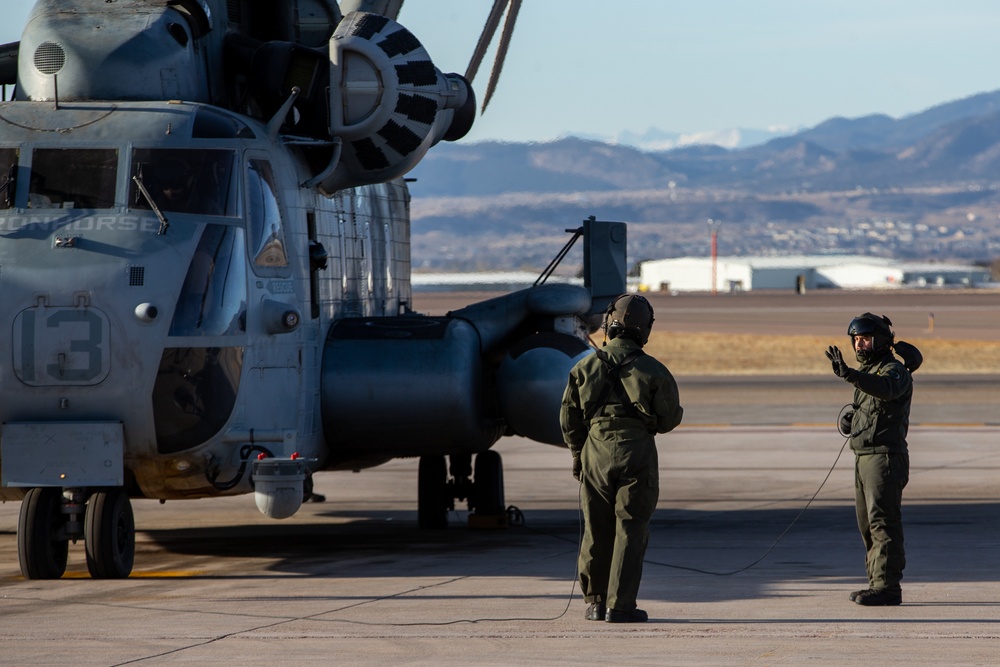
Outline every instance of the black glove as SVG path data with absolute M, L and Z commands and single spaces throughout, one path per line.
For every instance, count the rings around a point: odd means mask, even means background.
M 849 436 L 852 434 L 852 424 L 854 412 L 852 409 L 842 414 L 839 421 L 838 428 L 842 435 Z
M 827 358 L 831 361 L 833 373 L 842 379 L 847 379 L 850 374 L 851 370 L 844 360 L 841 352 L 837 346 L 829 346 L 825 354 Z
M 572 473 L 574 478 L 579 482 L 581 478 L 582 466 L 579 452 L 573 452 L 573 456 Z

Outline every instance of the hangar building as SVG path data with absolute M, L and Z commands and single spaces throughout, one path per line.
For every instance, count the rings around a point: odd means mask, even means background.
M 714 273 L 715 291 L 730 292 L 760 290 L 831 289 L 865 289 L 908 286 L 981 286 L 991 282 L 990 268 L 964 264 L 930 263 L 907 263 L 873 257 L 840 255 L 835 256 L 739 257 L 718 257 L 713 265 L 711 258 L 681 258 L 645 261 L 640 266 L 640 289 L 652 291 L 712 291 Z

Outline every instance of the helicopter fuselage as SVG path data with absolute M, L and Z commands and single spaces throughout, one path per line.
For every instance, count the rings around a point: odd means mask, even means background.
M 56 424 L 81 422 L 120 424 L 124 458 L 112 462 L 138 495 L 161 498 L 198 496 L 219 493 L 206 479 L 206 466 L 233 467 L 240 445 L 253 441 L 279 457 L 293 454 L 330 464 L 318 409 L 322 351 L 328 325 L 338 318 L 395 315 L 409 311 L 408 194 L 403 181 L 357 187 L 328 198 L 300 185 L 307 179 L 290 149 L 271 141 L 261 123 L 204 105 L 181 103 L 50 104 L 0 103 L 0 155 L 12 189 L 0 217 L 0 305 L 12 317 L 12 336 L 0 340 L 0 356 L 14 361 L 0 377 L 0 420 L 7 424 Z M 104 471 L 103 453 L 46 452 L 40 442 L 29 455 L 2 462 L 5 480 L 28 484 L 46 480 L 18 478 L 38 461 L 47 461 L 39 474 L 68 486 L 93 484 L 88 475 Z M 310 248 L 324 249 L 326 268 L 310 266 Z M 0 486 L 0 498 L 19 495 L 20 486 Z
M 104 579 L 129 576 L 136 546 L 130 498 L 194 498 L 253 492 L 259 511 L 275 519 L 290 517 L 312 493 L 311 474 L 322 469 L 360 470 L 399 457 L 419 457 L 418 526 L 443 528 L 454 499 L 467 499 L 474 512 L 501 518 L 505 512 L 501 460 L 490 448 L 504 433 L 562 446 L 557 412 L 568 371 L 586 354 L 607 301 L 624 290 L 625 224 L 587 220 L 534 286 L 432 318 L 413 312 L 410 276 L 409 190 L 403 177 L 437 142 L 461 139 L 475 119 L 475 96 L 467 79 L 438 70 L 417 38 L 394 20 L 400 4 L 322 0 L 260 3 L 249 0 L 37 0 L 19 44 L 0 46 L 0 86 L 14 86 L 14 100 L 0 102 L 0 318 L 10 334 L 0 341 L 0 500 L 23 498 L 18 527 L 19 560 L 25 578 L 58 578 L 65 572 L 68 543 L 83 537 L 90 575 Z M 552 269 L 579 236 L 584 238 L 584 285 L 544 284 Z

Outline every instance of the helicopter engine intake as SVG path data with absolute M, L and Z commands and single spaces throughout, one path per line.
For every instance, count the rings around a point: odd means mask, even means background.
M 396 22 L 383 16 L 361 12 L 353 12 L 345 16 L 330 39 L 330 133 L 343 143 L 336 169 L 319 180 L 320 190 L 328 196 L 339 189 L 388 180 L 401 176 L 414 167 L 432 146 L 442 140 L 454 141 L 464 136 L 471 127 L 475 112 L 475 96 L 468 82 L 459 74 L 444 74 L 434 66 L 426 50 L 412 34 Z

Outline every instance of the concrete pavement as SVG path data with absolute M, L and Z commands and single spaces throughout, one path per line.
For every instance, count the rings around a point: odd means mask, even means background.
M 18 574 L 15 533 L 19 503 L 0 504 L 0 665 L 222 664 L 371 665 L 571 665 L 613 662 L 632 665 L 745 665 L 994 664 L 1000 628 L 1000 578 L 995 555 L 1000 544 L 999 426 L 916 426 L 911 432 L 912 477 L 903 499 L 908 558 L 902 607 L 865 609 L 846 600 L 849 591 L 864 587 L 864 556 L 853 518 L 852 459 L 845 451 L 809 509 L 801 512 L 833 466 L 843 440 L 829 427 L 767 425 L 689 426 L 661 438 L 661 500 L 653 528 L 639 601 L 652 619 L 642 626 L 586 622 L 574 578 L 579 526 L 576 482 L 570 477 L 567 452 L 513 437 L 496 446 L 504 457 L 507 502 L 520 508 L 524 524 L 500 530 L 470 530 L 460 510 L 444 532 L 416 529 L 416 460 L 400 460 L 360 473 L 320 473 L 316 489 L 328 497 L 324 504 L 309 503 L 293 518 L 277 523 L 259 516 L 250 497 L 134 504 L 139 542 L 134 575 L 123 582 L 88 579 L 81 545 L 71 546 L 69 574 L 60 581 L 23 581 Z

